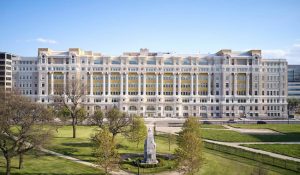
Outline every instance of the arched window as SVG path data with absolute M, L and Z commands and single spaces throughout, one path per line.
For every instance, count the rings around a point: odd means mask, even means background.
M 165 109 L 167 111 L 172 111 L 174 109 L 170 106 L 166 106 Z
M 206 110 L 207 109 L 206 106 L 201 106 L 200 110 Z
M 137 110 L 136 106 L 130 106 L 129 109 L 131 111 L 136 111 Z
M 153 106 L 147 106 L 147 108 L 145 108 L 149 111 L 154 111 L 155 109 L 155 107 Z
M 244 111 L 245 110 L 245 106 L 240 106 L 239 109 L 240 110 Z

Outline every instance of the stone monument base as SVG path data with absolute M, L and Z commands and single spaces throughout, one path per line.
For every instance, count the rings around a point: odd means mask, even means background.
M 147 165 L 148 164 L 158 164 L 158 160 L 153 161 L 149 162 L 142 161 L 141 164 Z

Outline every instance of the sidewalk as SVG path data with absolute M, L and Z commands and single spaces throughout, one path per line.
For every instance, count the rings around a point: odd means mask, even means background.
M 95 168 L 100 168 L 97 165 L 89 162 L 83 161 L 79 159 L 72 157 L 68 156 L 52 151 L 43 148 L 39 150 L 43 151 L 42 152 L 54 155 L 55 156 L 62 158 L 78 163 Z M 109 174 L 116 175 L 134 175 L 134 174 L 126 172 L 127 171 L 120 170 L 118 171 L 109 172 L 111 173 Z M 176 171 L 165 171 L 167 172 L 156 173 L 156 175 L 181 175 Z M 148 174 L 151 175 L 153 174 Z
M 300 159 L 292 157 L 279 154 L 274 153 L 261 150 L 250 148 L 242 146 L 239 145 L 242 144 L 246 144 L 251 143 L 256 144 L 254 143 L 264 144 L 268 144 L 266 143 L 272 144 L 270 143 L 277 144 L 286 144 L 286 142 L 222 142 L 210 140 L 205 139 L 203 140 L 209 143 L 214 143 L 216 144 L 228 146 L 238 148 L 249 151 L 266 155 L 277 158 L 281 159 L 290 160 L 297 162 L 300 162 Z M 292 142 L 295 144 L 300 144 L 299 142 Z
M 40 149 L 42 152 L 54 155 L 58 157 L 62 158 L 75 162 L 88 166 L 95 168 L 99 168 L 100 167 L 95 164 L 89 162 L 83 161 L 73 157 L 68 156 L 52 151 L 42 148 L 43 149 Z M 120 171 L 116 171 L 110 172 L 110 174 L 115 175 L 134 175 L 132 174 L 124 171 L 122 170 L 118 170 Z

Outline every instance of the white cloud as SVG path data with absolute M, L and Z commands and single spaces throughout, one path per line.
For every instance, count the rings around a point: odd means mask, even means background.
M 57 41 L 50 39 L 41 38 L 38 38 L 34 40 L 41 43 L 52 44 L 57 44 Z
M 295 44 L 286 49 L 282 49 L 268 50 L 264 50 L 262 51 L 263 57 L 268 58 L 283 58 L 287 59 L 289 65 L 290 64 L 300 64 L 300 44 L 296 43 L 298 44 Z

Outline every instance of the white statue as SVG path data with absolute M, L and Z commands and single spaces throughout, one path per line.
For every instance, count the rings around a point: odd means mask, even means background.
M 156 145 L 154 139 L 153 132 L 150 127 L 148 130 L 148 134 L 146 140 L 145 138 L 144 147 L 144 159 L 143 163 L 150 164 L 154 164 L 158 163 L 158 162 L 156 158 Z

